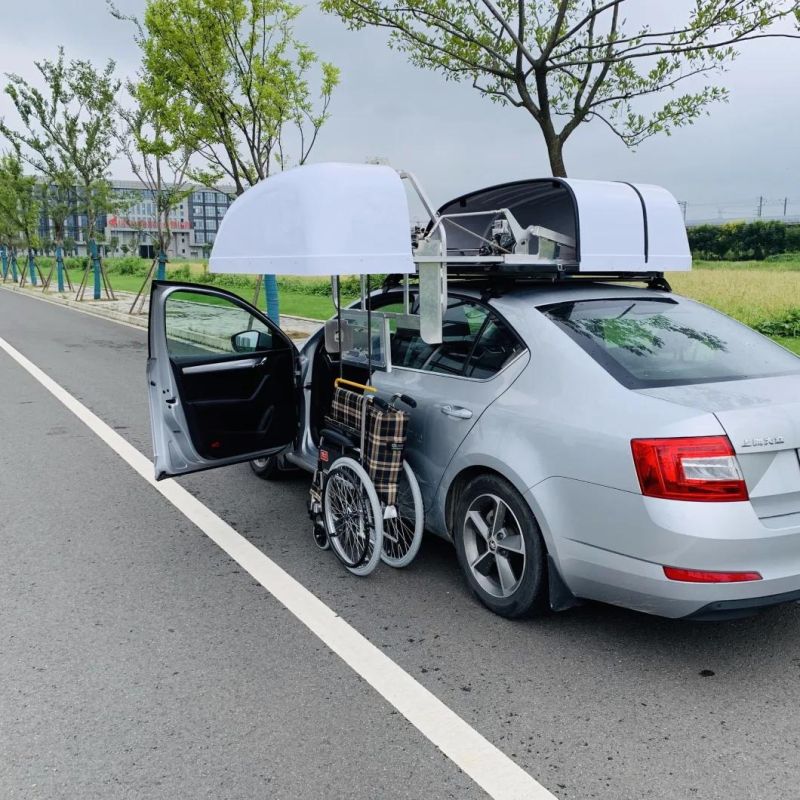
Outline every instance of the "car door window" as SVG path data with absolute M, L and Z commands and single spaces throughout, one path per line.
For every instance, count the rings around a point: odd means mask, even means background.
M 467 360 L 486 319 L 487 312 L 484 308 L 465 300 L 451 299 L 443 319 L 441 344 L 429 344 L 423 341 L 418 329 L 408 329 L 398 328 L 392 338 L 392 362 L 395 366 L 454 375 L 463 374 Z
M 495 374 L 524 347 L 517 336 L 498 318 L 484 306 L 465 300 L 452 298 L 443 319 L 442 344 L 432 345 L 423 341 L 418 329 L 398 327 L 392 334 L 392 364 L 396 366 L 444 374 L 485 379 Z
M 522 351 L 523 346 L 520 340 L 507 325 L 492 314 L 487 321 L 481 334 L 473 350 L 465 371 L 466 376 L 481 379 L 489 378 L 498 372 L 513 358 Z
M 216 355 L 223 356 L 269 351 L 275 346 L 274 337 L 268 327 L 244 308 L 226 298 L 201 294 L 196 292 L 174 291 L 167 297 L 165 305 L 165 321 L 167 345 L 170 359 L 179 363 L 188 363 L 205 360 Z
M 452 375 L 463 375 L 467 362 L 488 315 L 487 309 L 465 301 L 458 301 L 449 306 L 443 320 L 442 333 L 443 342 L 435 348 L 421 369 Z

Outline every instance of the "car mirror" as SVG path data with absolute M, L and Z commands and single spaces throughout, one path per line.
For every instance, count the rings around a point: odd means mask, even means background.
M 271 347 L 271 337 L 269 333 L 253 330 L 247 330 L 234 334 L 231 338 L 231 343 L 233 351 L 237 353 L 250 353 L 268 349 Z

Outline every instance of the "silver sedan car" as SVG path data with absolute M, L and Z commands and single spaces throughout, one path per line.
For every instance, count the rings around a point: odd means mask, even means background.
M 492 611 L 508 617 L 566 608 L 588 598 L 662 616 L 711 619 L 745 615 L 766 606 L 800 599 L 800 358 L 755 332 L 706 306 L 663 290 L 583 281 L 499 286 L 471 280 L 450 286 L 441 345 L 426 344 L 416 330 L 396 326 L 391 335 L 391 370 L 375 372 L 371 381 L 386 395 L 403 392 L 418 401 L 411 414 L 406 456 L 417 476 L 424 501 L 427 531 L 452 540 L 463 575 L 476 596 Z M 261 477 L 273 478 L 289 468 L 315 469 L 316 443 L 340 364 L 324 348 L 322 331 L 310 339 L 300 353 L 269 320 L 235 296 L 211 287 L 156 283 L 151 316 L 149 377 L 157 476 L 162 477 L 248 460 Z M 187 345 L 180 331 L 208 327 L 210 303 L 231 305 L 223 339 L 244 330 L 257 331 L 259 340 L 246 355 Z M 373 295 L 373 309 L 393 310 L 403 299 L 392 290 Z M 351 365 L 347 377 L 365 378 Z

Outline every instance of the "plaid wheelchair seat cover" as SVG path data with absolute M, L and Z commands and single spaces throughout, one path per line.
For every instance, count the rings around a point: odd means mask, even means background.
M 403 454 L 406 438 L 408 414 L 392 408 L 384 410 L 370 404 L 364 458 L 364 466 L 372 479 L 379 497 L 388 506 L 395 505 L 397 498 L 397 489 L 403 462 Z
M 363 464 L 374 484 L 381 501 L 386 505 L 395 505 L 397 498 L 397 486 L 402 468 L 404 447 L 407 433 L 408 415 L 402 411 L 394 409 L 380 409 L 369 402 L 367 413 Z M 362 407 L 365 395 L 342 388 L 336 387 L 329 414 L 325 419 L 326 425 L 353 436 L 355 443 L 359 444 L 362 425 Z
M 362 425 L 362 405 L 365 397 L 361 394 L 338 386 L 334 391 L 329 414 L 325 419 L 326 425 L 341 429 L 346 433 L 356 436 L 358 442 Z

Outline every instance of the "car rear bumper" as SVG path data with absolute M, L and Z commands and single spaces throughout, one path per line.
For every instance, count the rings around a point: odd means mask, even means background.
M 728 619 L 735 619 L 750 616 L 766 608 L 792 602 L 800 602 L 800 589 L 776 595 L 738 600 L 726 600 L 710 603 L 691 614 L 686 618 L 696 621 L 722 621 Z
M 747 615 L 764 607 L 800 599 L 800 515 L 761 521 L 749 503 L 698 503 L 650 499 L 638 494 L 556 477 L 536 486 L 525 495 L 542 527 L 548 547 L 567 586 L 578 597 L 602 601 L 661 616 L 708 619 Z M 734 583 L 691 583 L 666 579 L 663 566 L 715 571 L 758 571 L 763 580 Z

